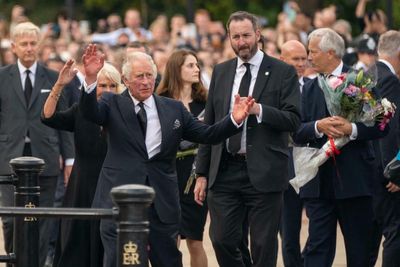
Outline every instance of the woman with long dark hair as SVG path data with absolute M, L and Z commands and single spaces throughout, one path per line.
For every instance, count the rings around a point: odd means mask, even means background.
M 187 246 L 190 254 L 191 267 L 207 267 L 207 257 L 203 247 L 203 233 L 208 210 L 206 206 L 201 206 L 194 202 L 194 197 L 193 193 L 194 185 L 190 177 L 192 173 L 192 168 L 197 150 L 197 145 L 182 140 L 177 156 L 176 165 L 178 179 L 182 217 L 181 222 L 180 235 L 182 239 L 186 239 Z M 167 63 L 161 82 L 156 91 L 160 95 L 172 98 L 181 101 L 188 110 L 195 116 L 199 117 L 204 110 L 207 96 L 207 92 L 200 79 L 200 71 L 196 54 L 191 51 L 185 50 L 178 50 L 171 55 Z

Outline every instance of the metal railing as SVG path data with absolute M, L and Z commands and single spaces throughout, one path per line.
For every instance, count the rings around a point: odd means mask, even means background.
M 0 176 L 0 184 L 11 184 L 15 186 L 15 207 L 0 207 L 0 216 L 9 216 L 14 217 L 14 252 L 7 255 L 0 255 L 0 262 L 6 262 L 17 267 L 39 267 L 39 228 L 38 217 L 51 217 L 81 219 L 115 219 L 117 226 L 117 267 L 127 266 L 148 267 L 148 242 L 149 224 L 147 211 L 154 198 L 155 193 L 152 188 L 142 185 L 122 185 L 111 190 L 111 196 L 115 205 L 113 209 L 69 208 L 49 208 L 39 207 L 40 188 L 39 183 L 39 174 L 44 168 L 45 162 L 41 159 L 30 157 L 21 157 L 9 161 L 15 174 Z

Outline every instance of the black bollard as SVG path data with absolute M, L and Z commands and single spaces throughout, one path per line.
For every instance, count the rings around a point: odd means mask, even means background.
M 122 185 L 111 190 L 111 195 L 114 203 L 119 211 L 118 215 L 116 219 L 118 236 L 117 241 L 117 267 L 127 266 L 144 267 L 148 267 L 148 236 L 149 232 L 148 209 L 154 198 L 155 194 L 154 190 L 150 187 L 142 185 Z
M 42 159 L 31 157 L 20 157 L 11 160 L 10 165 L 17 176 L 15 196 L 15 206 L 17 207 L 34 208 L 39 206 L 40 187 L 39 186 L 39 174 L 44 168 L 45 163 Z M 16 267 L 39 267 L 39 222 L 37 218 L 33 217 L 14 217 L 14 252 L 16 256 L 15 263 Z

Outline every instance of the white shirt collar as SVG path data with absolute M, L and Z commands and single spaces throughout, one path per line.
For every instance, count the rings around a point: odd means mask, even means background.
M 387 61 L 383 59 L 379 59 L 378 61 L 379 61 L 386 65 L 395 76 L 396 74 L 396 73 L 392 65 L 392 64 Z
M 299 81 L 299 83 L 302 87 L 304 85 L 304 81 L 303 76 L 301 76 L 298 81 Z
M 251 64 L 249 65 L 260 66 L 264 56 L 263 52 L 260 51 L 262 50 L 257 50 L 256 54 L 246 63 L 250 63 Z M 238 56 L 237 67 L 237 68 L 241 67 L 245 62 L 239 57 Z
M 19 70 L 20 76 L 25 75 L 25 72 L 28 68 L 30 71 L 34 78 L 36 73 L 37 67 L 37 62 L 35 61 L 33 65 L 29 68 L 24 67 L 18 58 L 17 63 L 17 65 Z
M 134 103 L 135 107 L 136 108 L 139 103 L 142 102 L 143 102 L 144 106 L 150 109 L 153 109 L 155 106 L 155 101 L 153 95 L 152 95 L 148 98 L 146 100 L 142 101 L 137 100 L 136 98 L 132 96 L 129 90 L 128 91 L 130 96 Z
M 335 76 L 340 76 L 342 74 L 343 64 L 344 66 L 343 61 L 341 61 L 339 65 L 333 70 L 331 74 Z

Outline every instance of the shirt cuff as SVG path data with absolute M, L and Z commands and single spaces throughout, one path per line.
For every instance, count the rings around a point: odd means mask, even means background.
M 315 133 L 316 137 L 318 138 L 322 138 L 323 137 L 323 133 L 320 133 L 318 130 L 317 125 L 318 121 L 316 121 L 314 125 Z
M 233 117 L 232 113 L 231 112 L 230 116 L 232 123 L 238 128 L 240 128 L 242 126 L 244 122 L 243 122 L 239 125 L 237 124 Z
M 74 158 L 69 158 L 65 160 L 65 166 L 72 166 L 74 163 Z
M 97 85 L 97 81 L 89 85 L 88 86 L 85 80 L 83 82 L 84 91 L 88 94 L 90 94 L 95 89 Z
M 262 116 L 263 112 L 262 105 L 260 104 L 258 104 L 260 109 L 260 111 L 258 115 L 256 116 L 258 124 L 259 123 L 263 122 L 262 121 Z
M 354 140 L 357 139 L 358 135 L 358 131 L 357 127 L 355 123 L 351 123 L 352 127 L 352 131 L 350 137 L 349 136 L 350 140 Z

